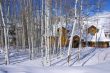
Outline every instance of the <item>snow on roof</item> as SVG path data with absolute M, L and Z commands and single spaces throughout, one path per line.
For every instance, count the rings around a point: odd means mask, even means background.
M 104 30 L 104 31 L 109 32 L 110 32 L 110 30 L 108 30 L 110 26 L 110 12 L 102 12 L 104 13 L 99 13 L 89 18 L 88 20 L 84 21 L 85 25 L 89 27 L 89 26 L 93 25 L 97 27 L 99 29 L 101 29 L 103 26 Z
M 110 12 L 104 12 L 104 13 L 100 13 L 97 15 L 97 14 L 89 18 L 87 21 L 84 21 L 85 24 L 87 26 L 87 28 L 91 27 L 92 25 L 94 26 L 100 30 L 103 28 L 103 32 L 108 32 L 109 31 L 110 32 L 110 30 L 107 29 L 110 27 Z M 51 33 L 50 35 L 56 35 L 57 34 L 57 29 L 63 27 L 70 31 L 68 35 L 70 36 L 71 35 L 72 27 L 73 27 L 73 23 L 68 23 L 66 24 L 66 22 L 63 21 L 63 22 L 60 22 L 57 24 L 52 25 L 53 26 L 52 29 L 53 29 L 53 32 L 50 32 Z M 79 35 L 79 32 L 78 31 L 80 31 L 78 30 L 79 28 L 78 29 L 77 28 L 75 28 L 76 31 L 75 32 L 73 36 L 75 35 Z M 84 37 L 86 39 L 84 34 Z M 85 25 L 84 28 L 85 28 Z M 82 29 L 85 30 L 85 29 Z M 98 16 L 98 17 L 97 16 Z M 109 18 L 109 19 L 108 18 Z M 78 25 L 77 25 L 78 26 Z
M 106 38 L 104 32 L 104 30 L 102 29 L 100 29 L 99 32 L 94 35 L 88 34 L 87 39 L 87 41 L 94 41 L 92 42 L 98 41 L 102 42 L 103 40 L 105 42 L 110 41 L 110 39 Z
M 60 22 L 57 24 L 53 24 L 53 27 L 56 27 L 57 29 L 62 27 L 66 27 L 66 23 L 64 22 Z
M 73 35 L 72 36 L 74 37 L 76 35 L 80 37 L 80 30 L 78 29 L 79 30 L 75 30 Z M 81 30 L 81 39 L 86 40 L 86 32 L 82 32 Z M 71 36 L 71 34 L 68 35 Z
M 88 28 L 92 26 L 94 26 L 99 29 L 103 28 L 102 27 L 102 25 L 101 25 L 96 21 L 88 21 L 86 22 L 85 23 L 85 24 L 87 27 Z

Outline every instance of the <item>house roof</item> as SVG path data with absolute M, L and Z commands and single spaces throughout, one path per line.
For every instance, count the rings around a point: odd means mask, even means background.
M 106 37 L 105 36 L 104 29 L 102 29 L 103 27 L 101 25 L 97 24 L 92 24 L 90 22 L 88 26 L 87 24 L 87 28 L 92 27 L 90 26 L 94 26 L 100 30 L 94 35 L 89 34 L 91 33 L 87 34 L 85 34 L 87 33 L 83 31 L 81 34 L 81 38 L 85 40 L 83 41 L 95 41 L 93 42 L 98 41 L 104 41 L 105 42 L 110 41 L 110 39 L 109 39 Z M 63 27 L 67 29 L 67 30 L 71 30 L 70 31 L 68 34 L 69 37 L 71 35 L 72 25 L 70 24 L 65 25 L 67 24 L 65 23 L 63 23 L 59 22 L 58 24 L 54 24 L 52 27 L 53 32 L 51 33 L 50 31 L 49 35 L 53 35 L 56 36 L 57 34 L 57 29 Z M 78 35 L 79 36 L 80 36 L 80 32 L 79 28 L 77 29 L 75 29 L 74 34 L 72 36 Z M 68 27 L 68 25 L 69 25 L 69 26 Z
M 86 20 L 85 25 L 88 29 L 89 28 L 92 26 L 94 26 L 98 29 L 101 29 L 102 28 L 102 24 L 101 26 L 97 21 L 89 21 L 87 22 Z
M 79 30 L 75 30 L 73 36 L 72 34 L 73 37 L 77 35 L 78 36 L 80 37 L 80 30 L 78 29 Z M 86 32 L 81 32 L 81 39 L 87 40 L 86 39 Z M 69 36 L 71 36 L 70 33 Z
M 103 42 L 101 41 L 106 42 L 110 41 L 110 39 L 109 39 L 106 37 L 105 36 L 104 30 L 101 26 L 99 30 L 95 35 L 89 34 L 91 33 L 87 34 L 87 33 L 83 31 L 81 34 L 81 38 L 85 40 L 83 41 L 94 41 L 92 42 L 98 41 Z M 80 29 L 78 29 L 74 31 L 74 35 L 73 36 L 77 35 L 80 36 Z M 96 25 L 92 25 L 89 27 L 94 26 Z
M 88 34 L 87 37 L 87 41 L 94 41 L 92 42 L 98 41 L 103 42 L 101 41 L 105 42 L 110 41 L 110 38 L 109 40 L 106 36 L 105 38 L 104 30 L 102 29 L 100 29 L 99 32 L 94 35 Z

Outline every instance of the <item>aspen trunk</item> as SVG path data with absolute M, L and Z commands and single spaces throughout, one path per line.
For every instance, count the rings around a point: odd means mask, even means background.
M 8 50 L 8 46 L 7 42 L 8 44 L 7 38 L 7 34 L 5 21 L 4 21 L 2 8 L 1 1 L 0 4 L 0 9 L 2 18 L 2 22 L 4 27 L 3 26 L 4 33 L 4 37 L 5 41 L 4 45 L 5 51 L 5 63 L 6 65 L 9 64 L 9 54 Z
M 71 52 L 72 44 L 73 36 L 75 28 L 77 21 L 77 4 L 78 0 L 75 0 L 75 18 L 73 26 L 72 31 L 70 38 L 68 50 L 68 59 L 67 63 L 68 61 L 68 65 L 69 67 L 71 56 Z

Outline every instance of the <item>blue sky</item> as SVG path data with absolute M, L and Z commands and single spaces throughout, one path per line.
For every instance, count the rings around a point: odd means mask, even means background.
M 110 0 L 104 0 L 105 2 L 104 11 L 110 11 Z
M 102 3 L 104 3 L 102 12 L 110 12 L 110 0 L 103 0 L 104 2 Z M 34 8 L 33 8 L 35 11 L 36 7 L 42 6 L 41 5 L 41 0 L 33 0 L 33 1 Z M 20 10 L 19 0 L 16 0 L 17 4 L 16 2 L 16 9 L 17 11 L 15 12 L 19 12 Z M 71 1 L 73 0 L 63 0 L 67 2 L 65 3 L 67 3 L 71 4 L 72 2 Z M 12 12 L 13 6 L 13 4 L 10 5 L 11 7 L 10 13 L 14 13 Z M 4 13 L 8 11 L 6 10 L 8 9 L 4 10 Z M 12 2 L 14 0 L 9 0 Z M 55 0 L 52 1 L 54 2 Z M 2 0 L 4 1 L 6 0 Z M 94 1 L 96 0 L 93 0 Z M 6 5 L 5 4 L 5 6 L 6 6 Z M 4 6 L 3 5 L 3 7 L 4 7 Z M 91 1 L 91 0 L 90 0 L 90 1 Z

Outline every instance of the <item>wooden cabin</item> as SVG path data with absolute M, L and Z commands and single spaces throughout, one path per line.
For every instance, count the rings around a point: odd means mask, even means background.
M 73 38 L 72 43 L 72 48 L 78 48 L 79 47 L 80 37 L 77 35 L 76 34 Z
M 58 28 L 57 31 L 57 32 L 59 36 L 61 31 L 62 35 L 63 36 L 67 36 L 67 35 L 69 31 L 70 30 L 68 30 L 64 27 L 60 27 L 62 28 Z
M 52 47 L 55 45 L 53 44 L 59 45 L 60 44 L 60 40 L 61 40 L 61 45 L 62 47 L 66 47 L 68 44 L 68 36 L 67 38 L 68 30 L 66 28 L 62 27 L 60 28 L 58 28 L 57 31 L 57 35 L 55 36 L 49 36 L 49 46 Z M 60 35 L 60 31 L 62 34 L 63 35 Z M 60 39 L 60 38 L 61 38 L 62 39 Z
M 80 37 L 77 35 L 76 34 L 73 38 L 72 44 L 72 48 L 78 48 L 79 46 L 80 41 Z M 84 46 L 85 48 L 86 44 L 83 39 L 81 39 L 81 44 L 83 48 Z
M 100 28 L 101 29 L 98 29 L 94 26 L 92 24 L 92 26 L 88 28 L 88 34 L 89 32 L 88 36 L 89 35 L 87 39 L 88 45 L 88 46 L 93 47 L 105 48 L 109 47 L 109 42 L 110 40 L 106 38 L 108 37 L 105 36 L 104 30 Z
M 87 32 L 87 36 L 86 40 L 84 35 L 84 37 L 82 36 L 83 39 L 80 38 L 80 36 L 76 34 L 77 35 L 73 36 L 72 44 L 72 48 L 78 48 L 79 47 L 80 39 L 81 39 L 81 43 L 82 47 L 86 47 L 87 44 L 89 47 L 94 47 L 105 48 L 109 47 L 109 44 L 110 40 L 108 40 L 105 36 L 105 34 L 103 30 L 99 28 L 97 28 L 97 27 L 93 25 L 91 26 L 86 30 L 88 30 Z M 50 45 L 53 46 L 53 44 L 57 42 L 57 46 L 58 45 L 60 44 L 60 40 L 61 40 L 61 47 L 68 47 L 69 45 L 69 35 L 68 37 L 69 29 L 68 31 L 65 27 L 61 27 L 57 29 L 57 35 L 55 36 L 51 36 L 49 37 Z M 97 36 L 97 40 L 96 42 L 96 38 Z M 62 35 L 60 35 L 61 32 Z M 88 36 L 89 35 L 91 36 Z
M 88 42 L 88 45 L 91 47 L 96 47 L 101 48 L 105 48 L 109 47 L 109 42 Z
M 57 29 L 58 37 L 59 39 L 58 40 L 60 45 L 60 41 L 59 41 L 61 37 L 61 46 L 63 47 L 67 47 L 69 42 L 67 34 L 68 34 L 69 30 L 65 29 L 67 28 L 62 27 Z M 61 32 L 62 35 L 60 35 Z
M 90 32 L 91 35 L 95 35 L 98 31 L 99 29 L 93 25 L 91 26 L 87 29 L 89 35 Z

